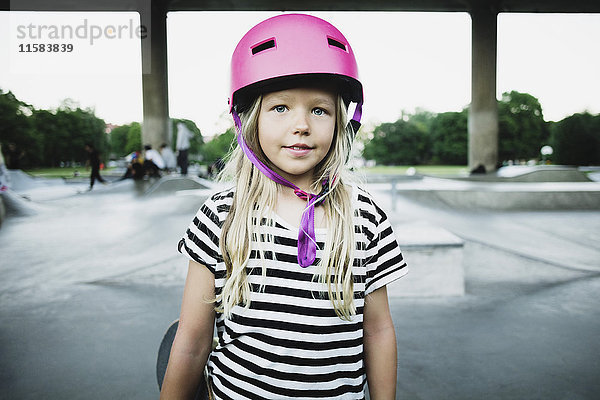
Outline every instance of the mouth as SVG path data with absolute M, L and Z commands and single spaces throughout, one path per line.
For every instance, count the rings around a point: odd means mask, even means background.
M 286 149 L 287 153 L 294 158 L 303 158 L 308 156 L 312 152 L 313 148 L 305 144 L 299 143 L 288 146 L 283 146 L 284 149 Z
M 313 149 L 313 148 L 305 144 L 293 144 L 295 145 L 285 146 L 283 147 L 286 148 L 294 150 L 309 150 Z

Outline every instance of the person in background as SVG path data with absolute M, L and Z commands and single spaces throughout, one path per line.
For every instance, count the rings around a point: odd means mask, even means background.
M 83 146 L 88 154 L 88 161 L 86 162 L 86 166 L 91 168 L 90 182 L 90 186 L 88 190 L 92 191 L 96 179 L 103 184 L 107 183 L 105 179 L 100 176 L 100 165 L 101 163 L 99 153 L 96 149 L 93 144 L 89 143 Z
M 24 151 L 19 151 L 15 143 L 9 143 L 5 151 L 5 157 L 6 167 L 9 169 L 20 169 L 21 167 L 20 163 L 22 158 L 24 157 L 25 153 Z
M 140 158 L 139 152 L 134 151 L 127 157 L 128 161 L 127 168 L 123 176 L 118 180 L 121 181 L 130 178 L 136 180 L 140 180 L 144 178 L 144 171 L 142 162 Z
M 148 144 L 144 146 L 145 153 L 144 156 L 144 168 L 148 176 L 153 177 L 160 177 L 160 170 L 162 170 L 166 167 L 163 159 L 159 152 L 153 149 L 151 145 Z
M 176 157 L 174 153 L 169 146 L 165 143 L 163 143 L 160 147 L 160 153 L 164 161 L 165 165 L 165 170 L 168 172 L 175 170 L 177 166 L 177 162 Z
M 190 140 L 193 136 L 193 132 L 189 130 L 185 124 L 180 121 L 177 125 L 177 138 L 176 142 L 177 158 L 177 163 L 180 168 L 181 175 L 187 175 L 189 159 L 188 158 L 189 156 Z

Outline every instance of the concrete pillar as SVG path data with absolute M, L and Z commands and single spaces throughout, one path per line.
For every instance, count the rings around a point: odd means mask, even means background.
M 471 11 L 472 23 L 472 98 L 469 113 L 468 123 L 469 143 L 469 170 L 473 171 L 481 166 L 485 167 L 486 172 L 496 171 L 498 154 L 498 115 L 496 93 L 496 62 L 497 40 L 497 11 L 484 8 Z
M 151 1 L 151 5 L 145 9 L 140 10 L 142 26 L 147 27 L 148 37 L 142 41 L 142 77 L 143 101 L 142 144 L 151 144 L 154 149 L 158 150 L 161 143 L 170 143 L 169 131 L 168 88 L 167 61 L 167 49 L 166 2 L 160 1 Z

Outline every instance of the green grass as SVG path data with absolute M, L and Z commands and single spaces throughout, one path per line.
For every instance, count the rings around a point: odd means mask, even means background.
M 423 165 L 421 166 L 377 166 L 369 168 L 364 168 L 359 171 L 368 174 L 392 174 L 396 175 L 401 174 L 405 174 L 409 168 L 415 168 L 417 173 L 426 175 L 447 176 L 453 175 L 453 176 L 466 174 L 468 171 L 468 166 L 440 165 Z
M 84 167 L 65 167 L 63 168 L 57 167 L 55 168 L 42 168 L 28 169 L 24 171 L 29 174 L 36 177 L 51 178 L 65 178 L 67 179 L 76 177 L 76 172 L 79 173 L 79 177 L 89 177 L 92 169 L 87 169 Z M 101 170 L 101 174 L 110 172 L 111 168 Z
M 76 177 L 75 172 L 79 172 L 79 178 L 89 178 L 91 170 L 84 167 L 74 168 L 76 167 L 66 167 L 64 168 L 40 168 L 24 170 L 29 174 L 36 177 L 51 178 L 60 178 L 71 179 Z M 468 174 L 468 166 L 441 165 L 425 165 L 421 166 L 414 166 L 417 174 L 429 175 L 442 177 L 447 176 L 463 176 Z M 405 175 L 407 171 L 412 166 L 377 166 L 369 168 L 362 168 L 357 171 L 360 174 L 368 175 L 371 174 L 383 175 L 387 174 L 392 175 Z M 113 168 L 108 168 L 101 171 L 101 174 L 110 174 Z M 583 171 L 587 174 L 593 171 Z
M 89 177 L 91 170 L 84 167 L 65 167 L 63 168 L 39 168 L 26 170 L 26 172 L 36 177 L 55 178 L 65 178 L 67 179 L 75 177 L 75 172 L 79 172 L 79 177 Z M 442 176 L 454 176 L 468 173 L 468 166 L 438 165 L 424 165 L 422 166 L 414 166 L 416 172 L 420 174 Z M 369 168 L 363 168 L 359 170 L 362 174 L 381 174 L 404 175 L 410 166 L 377 166 Z M 108 174 L 111 168 L 100 171 Z

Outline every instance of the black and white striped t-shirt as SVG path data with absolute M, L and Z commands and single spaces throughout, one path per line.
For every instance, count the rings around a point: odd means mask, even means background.
M 247 271 L 252 290 L 250 308 L 235 306 L 231 320 L 217 312 L 218 347 L 211 353 L 207 365 L 215 397 L 221 399 L 363 399 L 366 379 L 363 357 L 363 309 L 365 296 L 399 278 L 407 272 L 406 265 L 387 217 L 367 192 L 354 186 L 353 192 L 356 251 L 353 269 L 355 302 L 357 313 L 350 322 L 341 319 L 336 315 L 323 284 L 312 278 L 319 273 L 315 264 L 304 269 L 297 264 L 297 241 L 298 229 L 275 214 L 273 226 L 265 228 L 273 235 L 273 243 L 264 245 L 269 255 L 275 253 L 275 260 L 255 259 L 253 251 Z M 221 228 L 232 203 L 234 191 L 228 190 L 214 195 L 202 205 L 179 244 L 179 251 L 195 261 L 207 266 L 215 277 L 215 290 L 218 295 L 225 284 L 226 270 L 219 248 Z M 327 229 L 315 229 L 319 249 L 323 248 Z M 262 265 L 267 266 L 266 277 L 262 274 Z M 316 262 L 320 259 L 322 251 L 318 249 Z

